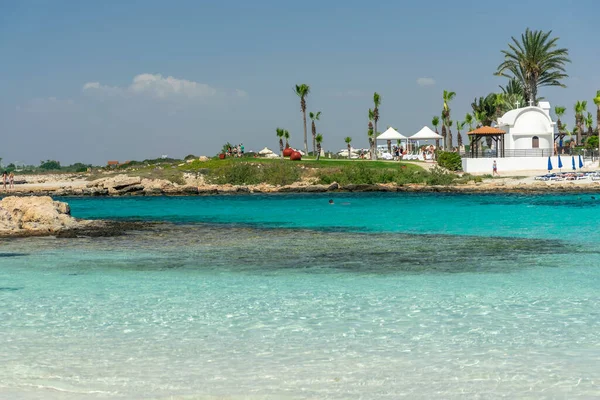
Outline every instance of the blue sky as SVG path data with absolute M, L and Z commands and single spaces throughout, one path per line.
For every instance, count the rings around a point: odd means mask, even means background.
M 580 0 L 575 7 L 559 1 L 508 0 L 501 3 L 459 0 L 448 3 L 424 0 L 417 2 L 314 1 L 292 2 L 258 0 L 186 1 L 25 1 L 0 1 L 0 131 L 3 137 L 0 155 L 7 162 L 37 163 L 42 159 L 56 159 L 65 164 L 80 161 L 102 164 L 109 160 L 141 159 L 161 156 L 214 155 L 226 141 L 245 144 L 246 149 L 277 148 L 276 126 L 290 130 L 294 147 L 302 147 L 303 132 L 299 101 L 292 89 L 295 83 L 308 83 L 312 91 L 307 101 L 309 110 L 323 112 L 318 129 L 324 136 L 325 149 L 337 150 L 344 147 L 343 137 L 352 136 L 355 147 L 366 147 L 367 112 L 375 90 L 382 95 L 380 131 L 390 125 L 407 135 L 416 132 L 441 110 L 441 94 L 444 88 L 458 93 L 452 105 L 453 119 L 464 118 L 474 97 L 496 91 L 505 79 L 492 76 L 511 37 L 520 35 L 526 28 L 551 30 L 570 51 L 568 88 L 541 88 L 541 94 L 553 104 L 568 107 L 567 124 L 573 127 L 572 106 L 576 100 L 588 100 L 588 110 L 595 114 L 591 100 L 600 86 L 600 52 L 596 51 L 600 2 Z

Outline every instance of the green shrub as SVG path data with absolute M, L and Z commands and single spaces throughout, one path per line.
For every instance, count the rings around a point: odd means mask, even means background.
M 209 180 L 211 183 L 221 184 L 244 185 L 257 184 L 261 182 L 260 170 L 254 165 L 247 163 L 232 163 L 216 169 L 212 171 Z
M 269 164 L 261 165 L 254 164 L 262 170 L 262 181 L 269 184 L 276 185 L 288 185 L 300 180 L 301 175 L 299 166 L 289 161 L 282 161 Z
M 219 184 L 246 185 L 258 184 L 263 182 L 274 185 L 287 185 L 295 182 L 301 179 L 300 167 L 288 161 L 282 161 L 268 164 L 237 162 L 227 164 L 211 170 L 207 178 L 208 182 Z
M 429 170 L 429 175 L 427 178 L 426 183 L 430 185 L 449 185 L 453 184 L 456 178 L 456 175 L 436 166 Z
M 53 170 L 60 170 L 61 168 L 60 162 L 53 160 L 48 160 L 46 161 L 42 161 L 40 164 L 39 169 L 42 170 L 46 171 Z
M 462 170 L 462 161 L 460 156 L 458 153 L 450 152 L 439 152 L 438 155 L 438 165 L 441 167 L 451 171 L 458 171 Z

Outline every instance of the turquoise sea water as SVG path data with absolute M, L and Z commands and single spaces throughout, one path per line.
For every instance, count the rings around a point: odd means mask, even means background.
M 75 216 L 85 218 L 136 219 L 164 222 L 148 230 L 111 238 L 0 240 L 0 398 L 20 399 L 139 398 L 395 399 L 468 398 L 594 398 L 600 396 L 600 195 L 519 196 L 515 195 L 339 194 L 220 197 L 67 199 Z

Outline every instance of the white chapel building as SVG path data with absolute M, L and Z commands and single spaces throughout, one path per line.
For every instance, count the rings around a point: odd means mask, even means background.
M 549 102 L 541 102 L 536 106 L 530 105 L 530 106 L 511 110 L 498 119 L 497 127 L 506 132 L 504 139 L 506 152 L 506 156 L 535 157 L 547 157 L 553 155 L 554 143 L 554 130 L 556 123 L 552 121 L 550 114 L 551 107 Z
M 535 107 L 531 101 L 529 106 L 510 110 L 497 120 L 497 128 L 505 132 L 501 140 L 496 142 L 499 147 L 489 155 L 462 158 L 463 171 L 471 173 L 491 173 L 494 160 L 496 161 L 499 173 L 514 171 L 537 170 L 547 170 L 549 156 L 553 165 L 557 165 L 557 158 L 554 154 L 554 132 L 556 124 L 550 115 L 551 106 L 549 102 L 542 101 Z

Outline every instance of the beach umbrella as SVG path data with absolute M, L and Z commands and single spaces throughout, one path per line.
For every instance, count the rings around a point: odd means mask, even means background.
M 575 170 L 576 170 L 574 155 L 572 155 L 572 169 Z
M 583 163 L 581 155 L 579 155 L 579 167 L 580 169 L 584 167 L 584 163 Z
M 560 155 L 558 155 L 558 168 L 561 169 L 562 169 L 563 166 Z
M 548 157 L 548 171 L 551 171 L 553 168 L 551 160 L 551 157 Z

